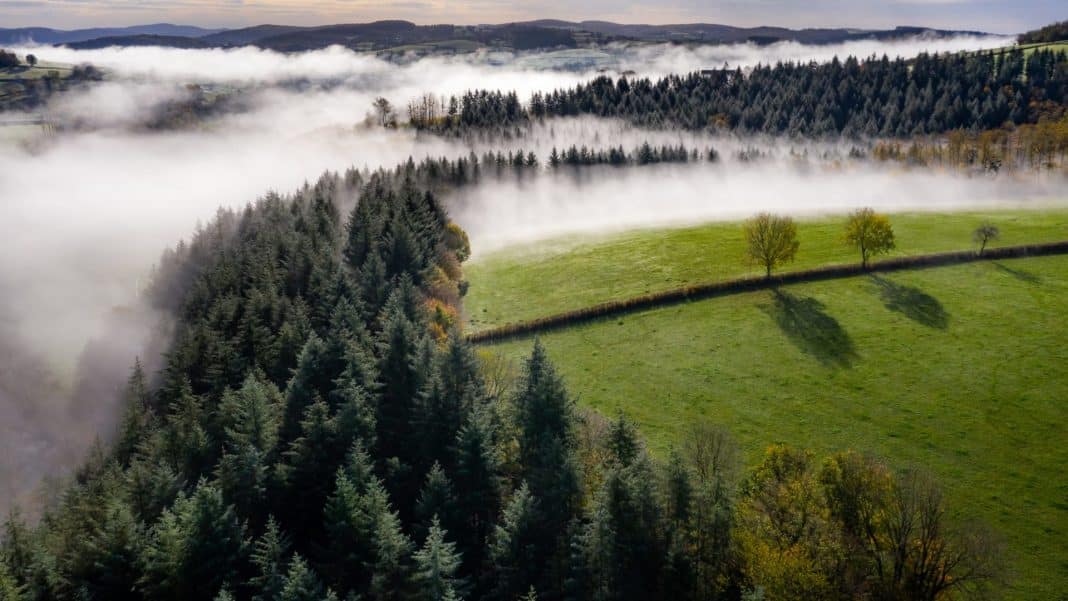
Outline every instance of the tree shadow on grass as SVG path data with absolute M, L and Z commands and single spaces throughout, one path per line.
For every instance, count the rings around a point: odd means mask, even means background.
M 802 351 L 814 357 L 827 367 L 850 368 L 858 356 L 851 338 L 835 318 L 825 312 L 822 302 L 810 297 L 801 297 L 776 289 L 773 293 L 773 304 L 761 306 L 761 309 L 773 319 L 790 341 Z
M 1041 283 L 1041 278 L 1029 272 L 1012 268 L 995 261 L 992 265 L 1001 271 L 1014 277 L 1022 282 L 1036 285 Z
M 945 330 L 949 324 L 949 316 L 940 301 L 918 288 L 901 284 L 875 275 L 870 278 L 876 284 L 885 307 L 892 311 L 899 312 L 910 319 L 928 327 Z

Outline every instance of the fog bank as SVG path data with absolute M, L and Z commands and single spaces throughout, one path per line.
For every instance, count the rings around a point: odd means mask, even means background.
M 1060 181 L 1028 183 L 860 168 L 836 172 L 814 157 L 844 152 L 835 144 L 803 144 L 814 160 L 802 170 L 790 153 L 797 145 L 752 138 L 716 138 L 694 133 L 640 131 L 619 122 L 590 119 L 553 120 L 507 142 L 464 143 L 361 125 L 375 97 L 383 96 L 400 106 L 425 91 L 448 95 L 479 87 L 531 92 L 585 81 L 593 72 L 531 69 L 508 57 L 432 58 L 400 66 L 338 48 L 290 56 L 252 49 L 206 51 L 140 48 L 83 51 L 39 47 L 33 51 L 44 61 L 91 62 L 110 69 L 109 81 L 56 97 L 43 113 L 53 121 L 80 126 L 39 137 L 28 147 L 0 139 L 0 235 L 7 251 L 0 263 L 0 510 L 38 484 L 43 475 L 59 473 L 79 460 L 94 437 L 109 437 L 116 421 L 119 389 L 138 355 L 151 367 L 159 351 L 145 346 L 160 323 L 138 303 L 138 295 L 161 252 L 212 218 L 218 207 L 241 207 L 270 190 L 288 193 L 326 170 L 395 165 L 411 156 L 460 156 L 493 148 L 534 150 L 543 161 L 552 147 L 622 145 L 628 151 L 641 142 L 718 148 L 724 163 L 621 170 L 591 169 L 580 178 L 544 174 L 523 182 L 487 183 L 448 200 L 455 219 L 469 229 L 475 253 L 558 235 L 742 217 L 758 209 L 775 209 L 801 215 L 871 205 L 882 209 L 947 208 L 1015 202 L 1022 195 L 1042 199 L 1066 190 Z M 618 65 L 644 74 L 691 70 L 723 62 L 808 60 L 837 50 L 779 44 L 767 47 L 741 46 L 707 48 L 645 47 L 620 56 Z M 188 97 L 188 83 L 208 83 L 241 98 L 240 110 L 222 113 L 182 131 L 148 131 L 138 127 L 164 103 Z M 856 53 L 913 53 L 946 41 L 917 40 L 913 43 L 856 49 Z M 768 158 L 751 165 L 732 160 L 733 153 L 754 144 L 768 151 Z
M 597 167 L 570 174 L 568 168 L 555 175 L 526 181 L 489 184 L 458 193 L 452 216 L 469 231 L 475 256 L 517 244 L 539 241 L 572 234 L 612 232 L 638 228 L 676 226 L 713 221 L 741 220 L 763 210 L 803 217 L 845 213 L 863 206 L 886 212 L 1021 208 L 1068 206 L 1068 186 L 1062 177 L 1017 179 L 973 177 L 869 165 L 835 168 L 828 165 L 796 166 L 776 159 L 748 165 L 669 165 L 627 169 Z

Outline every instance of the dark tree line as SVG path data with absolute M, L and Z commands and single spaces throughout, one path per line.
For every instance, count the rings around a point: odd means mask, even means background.
M 5 523 L 0 549 L 0 594 L 5 601 L 58 599 L 141 600 L 226 599 L 284 601 L 344 599 L 402 600 L 489 599 L 789 599 L 799 590 L 820 599 L 936 599 L 986 583 L 994 573 L 990 540 L 949 530 L 937 488 L 928 479 L 895 476 L 879 463 L 847 452 L 820 465 L 804 451 L 775 446 L 753 472 L 739 478 L 733 446 L 721 430 L 699 427 L 663 465 L 648 455 L 632 423 L 580 413 L 543 347 L 537 343 L 515 377 L 490 368 L 452 323 L 461 296 L 462 262 L 470 253 L 463 231 L 449 222 L 436 191 L 452 185 L 459 164 L 429 160 L 388 171 L 330 174 L 290 196 L 269 195 L 241 211 L 221 211 L 213 222 L 164 257 L 150 293 L 155 304 L 175 317 L 173 339 L 159 375 L 134 366 L 126 389 L 125 414 L 113 443 L 96 449 L 33 529 L 13 517 Z
M 792 136 L 907 137 L 962 129 L 978 131 L 1062 116 L 1068 99 L 1068 56 L 1064 51 L 1038 50 L 1026 56 L 1021 49 L 950 54 L 922 54 L 912 60 L 881 58 L 835 60 L 825 63 L 781 63 L 757 66 L 750 71 L 723 69 L 685 75 L 672 75 L 657 80 L 601 77 L 573 88 L 534 94 L 524 106 L 515 94 L 479 89 L 448 100 L 449 111 L 433 119 L 413 121 L 415 126 L 445 133 L 463 133 L 472 128 L 494 128 L 505 131 L 542 118 L 581 115 L 621 118 L 641 126 L 731 130 Z
M 20 66 L 21 62 L 16 54 L 0 48 L 0 69 L 7 69 Z
M 1036 30 L 1030 31 L 1022 34 L 1017 37 L 1020 44 L 1040 43 L 1047 43 L 1068 40 L 1068 20 L 1048 25 Z

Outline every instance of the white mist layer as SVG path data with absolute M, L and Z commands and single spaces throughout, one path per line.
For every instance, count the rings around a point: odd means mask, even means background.
M 423 92 L 450 94 L 476 88 L 516 90 L 523 99 L 532 91 L 572 85 L 592 75 L 481 64 L 460 58 L 422 60 L 402 67 L 337 48 L 290 56 L 253 49 L 202 51 L 138 48 L 83 51 L 36 47 L 41 60 L 104 65 L 110 81 L 55 98 L 43 113 L 59 123 L 81 123 L 85 130 L 46 137 L 31 150 L 0 142 L 0 235 L 6 251 L 0 263 L 0 510 L 47 475 L 76 463 L 93 437 L 109 438 L 114 425 L 119 388 L 144 345 L 153 317 L 135 310 L 137 294 L 161 252 L 212 218 L 218 207 L 241 207 L 270 190 L 288 193 L 330 168 L 393 166 L 411 156 L 460 156 L 470 147 L 405 131 L 359 127 L 376 96 L 384 96 L 400 107 Z M 775 141 L 711 137 L 679 132 L 642 132 L 618 123 L 591 119 L 555 120 L 507 143 L 475 144 L 479 153 L 491 147 L 534 150 L 543 161 L 551 147 L 622 145 L 628 151 L 641 142 L 717 148 L 724 156 L 724 165 L 589 171 L 582 183 L 546 174 L 522 185 L 488 183 L 453 200 L 453 216 L 471 231 L 475 252 L 561 235 L 740 217 L 764 207 L 802 214 L 871 205 L 884 209 L 931 206 L 943 209 L 1048 194 L 1053 184 L 996 183 L 935 175 L 868 171 L 801 173 L 790 168 L 789 147 L 773 146 L 770 159 L 750 166 L 732 162 L 731 155 L 753 142 L 763 149 Z M 790 58 L 798 60 L 843 53 L 909 55 L 950 41 L 917 40 L 871 47 L 728 46 L 694 51 L 666 46 L 627 51 L 619 65 L 648 75 L 716 66 L 725 60 L 740 65 Z M 150 116 L 160 103 L 185 97 L 190 82 L 235 84 L 243 110 L 213 119 L 201 129 L 187 132 L 140 132 L 130 130 Z M 806 144 L 812 155 L 843 152 L 833 144 Z M 305 79 L 320 82 L 300 90 L 275 84 Z M 72 398 L 92 398 L 92 406 L 68 406 Z M 991 39 L 954 41 L 970 49 Z M 93 374 L 92 382 L 78 381 L 78 374 Z
M 998 36 L 958 36 L 942 38 L 931 38 L 919 36 L 887 41 L 871 40 L 858 40 L 826 45 L 808 45 L 790 41 L 780 42 L 769 45 L 744 44 L 710 45 L 693 47 L 669 45 L 637 47 L 624 53 L 621 63 L 622 68 L 636 71 L 639 75 L 682 73 L 725 66 L 747 68 L 758 64 L 828 62 L 837 56 L 841 61 L 851 56 L 863 59 L 871 57 L 910 58 L 922 53 L 947 53 L 994 48 L 1015 44 L 1015 38 Z
M 523 98 L 531 92 L 588 80 L 594 69 L 562 72 L 530 67 L 539 53 L 481 52 L 453 57 L 427 57 L 401 65 L 337 46 L 300 53 L 283 53 L 251 47 L 224 49 L 183 49 L 152 47 L 117 47 L 89 50 L 32 46 L 14 49 L 20 54 L 35 52 L 43 59 L 63 63 L 90 63 L 124 77 L 164 81 L 231 83 L 273 83 L 296 80 L 343 82 L 365 88 L 397 88 L 412 85 L 442 94 L 484 87 L 517 91 Z M 916 36 L 894 40 L 859 40 L 827 45 L 809 45 L 788 41 L 763 46 L 750 43 L 691 46 L 666 44 L 610 45 L 598 50 L 612 60 L 618 71 L 629 70 L 651 77 L 724 66 L 747 68 L 759 63 L 828 61 L 835 57 L 912 57 L 922 52 L 941 53 L 992 48 L 1014 44 L 1013 37 L 964 35 L 943 38 Z
M 926 211 L 950 211 L 972 209 L 1039 208 L 1068 205 L 1068 185 L 1062 177 L 1020 179 L 953 176 L 922 170 L 909 171 L 871 166 L 848 168 L 798 166 L 778 159 L 752 164 L 658 166 L 620 170 L 605 166 L 569 175 L 567 168 L 552 176 L 523 181 L 485 185 L 459 193 L 452 210 L 453 217 L 469 232 L 476 256 L 515 245 L 577 234 L 592 234 L 643 228 L 677 226 L 702 222 L 742 220 L 762 210 L 803 217 L 846 213 L 862 206 L 885 212 Z

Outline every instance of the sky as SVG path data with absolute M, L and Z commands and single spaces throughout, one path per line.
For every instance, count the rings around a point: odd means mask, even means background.
M 976 30 L 1012 34 L 1068 18 L 1068 7 L 1063 0 L 581 0 L 277 0 L 0 0 L 0 27 L 43 26 L 64 29 L 166 22 L 216 27 L 237 27 L 264 23 L 308 25 L 388 19 L 406 19 L 420 24 L 443 23 L 465 24 L 494 23 L 543 18 L 608 20 L 629 23 L 663 23 L 707 22 L 741 26 L 772 25 L 791 27 L 844 27 L 887 28 L 899 25 L 919 25 L 939 28 Z

